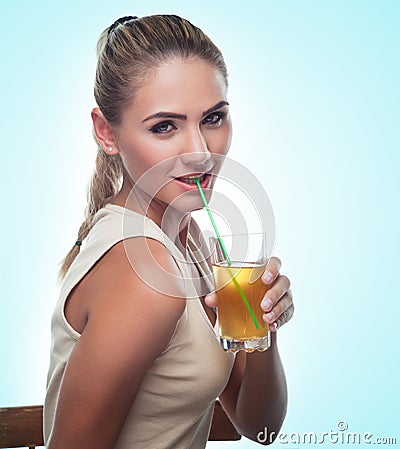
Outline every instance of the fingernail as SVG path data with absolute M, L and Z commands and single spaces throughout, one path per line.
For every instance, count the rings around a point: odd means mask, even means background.
M 261 304 L 261 308 L 266 311 L 267 311 L 272 307 L 273 303 L 271 299 L 267 297 L 266 297 L 262 300 Z
M 266 317 L 268 321 L 273 321 L 274 317 L 275 319 L 275 314 L 274 312 L 270 312 L 266 314 Z
M 263 281 L 267 283 L 272 282 L 270 281 L 274 278 L 273 277 L 272 273 L 268 271 L 269 272 L 265 272 L 262 277 Z

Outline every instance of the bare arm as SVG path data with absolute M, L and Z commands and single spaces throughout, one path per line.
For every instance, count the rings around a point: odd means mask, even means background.
M 236 356 L 235 362 L 228 385 L 220 396 L 220 400 L 226 412 L 239 433 L 257 442 L 267 444 L 272 443 L 278 434 L 286 414 L 287 400 L 287 391 L 285 375 L 276 344 L 276 332 L 271 335 L 272 340 L 271 347 L 266 351 L 261 353 L 257 351 L 250 354 L 239 352 Z M 259 434 L 260 440 L 256 439 Z
M 90 284 L 86 290 L 87 294 L 91 296 L 87 312 L 88 320 L 84 330 L 72 352 L 66 368 L 55 418 L 54 430 L 48 449 L 86 449 L 93 446 L 99 449 L 112 449 L 115 445 L 127 415 L 132 405 L 143 377 L 154 360 L 162 351 L 171 337 L 177 322 L 185 307 L 184 293 L 179 284 L 176 285 L 176 291 L 183 294 L 172 297 L 154 290 L 144 283 L 132 268 L 126 254 L 126 248 L 122 242 L 113 247 L 99 263 L 90 279 Z M 175 263 L 164 247 L 157 241 L 147 240 L 151 253 L 151 257 L 135 253 L 135 240 L 144 240 L 140 238 L 129 241 L 129 246 L 142 265 L 146 263 L 155 276 L 163 270 L 179 276 Z
M 285 374 L 278 351 L 276 329 L 281 325 L 290 320 L 293 314 L 293 300 L 289 289 L 290 281 L 286 276 L 279 275 L 280 259 L 272 258 L 267 268 L 272 275 L 272 279 L 268 281 L 271 285 L 266 296 L 271 299 L 272 305 L 260 304 L 265 312 L 263 319 L 270 324 L 272 330 L 271 335 L 271 346 L 267 351 L 250 353 L 241 352 L 237 353 L 235 362 L 227 385 L 220 397 L 221 402 L 224 408 L 238 432 L 253 440 L 262 444 L 271 444 L 277 436 L 285 417 L 287 405 L 287 388 Z M 208 298 L 207 304 L 215 305 L 216 296 Z

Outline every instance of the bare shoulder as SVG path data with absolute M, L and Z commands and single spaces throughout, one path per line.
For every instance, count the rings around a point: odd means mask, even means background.
M 126 344 L 133 352 L 126 351 L 122 356 L 139 358 L 144 367 L 162 352 L 172 335 L 176 325 L 185 308 L 186 303 L 184 283 L 174 259 L 160 242 L 143 237 L 138 237 L 119 242 L 110 249 L 95 266 L 85 281 L 84 295 L 87 306 L 86 312 L 88 319 L 82 336 L 91 336 L 94 342 L 96 338 L 114 340 L 114 344 Z M 137 355 L 132 354 L 141 347 L 147 350 Z M 104 349 L 108 347 L 112 351 L 112 345 L 105 344 Z
M 86 276 L 79 295 L 81 299 L 87 301 L 87 322 L 70 356 L 63 379 L 50 447 L 61 449 L 73 447 L 114 447 L 122 425 L 131 407 L 143 378 L 151 365 L 172 338 L 177 323 L 185 308 L 184 289 L 179 279 L 179 271 L 174 260 L 162 244 L 156 241 L 140 237 L 118 243 L 110 249 Z M 163 277 L 173 283 L 175 296 L 162 291 L 149 283 L 153 277 L 157 279 Z M 140 275 L 140 270 L 152 274 L 144 281 Z M 75 407 L 83 403 L 86 407 Z
M 182 313 L 185 306 L 185 285 L 178 267 L 174 259 L 162 243 L 153 239 L 142 237 L 138 237 L 122 241 L 113 246 L 103 257 L 92 271 L 89 281 L 90 289 L 87 293 L 92 297 L 89 308 L 93 311 L 98 307 L 102 307 L 111 300 L 114 305 L 118 303 L 122 312 L 122 307 L 135 308 L 140 307 L 145 309 L 156 305 L 166 312 L 168 308 L 173 315 Z

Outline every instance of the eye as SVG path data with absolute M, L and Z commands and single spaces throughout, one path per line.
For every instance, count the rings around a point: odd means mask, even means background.
M 150 128 L 150 131 L 155 134 L 166 134 L 170 132 L 174 129 L 176 129 L 174 125 L 171 122 L 167 121 L 166 122 L 162 122 L 157 124 Z
M 203 119 L 203 123 L 206 124 L 210 125 L 219 126 L 227 114 L 225 112 L 219 111 L 218 112 L 214 112 L 210 114 Z

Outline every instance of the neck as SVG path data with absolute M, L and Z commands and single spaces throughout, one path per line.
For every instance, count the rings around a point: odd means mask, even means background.
M 113 203 L 139 213 L 146 216 L 157 224 L 168 237 L 176 244 L 183 254 L 186 252 L 187 240 L 191 217 L 190 212 L 184 213 L 154 198 L 150 199 L 149 195 L 142 190 L 137 188 L 133 190 L 133 185 L 131 181 L 127 181 L 125 177 L 121 189 L 114 199 Z

